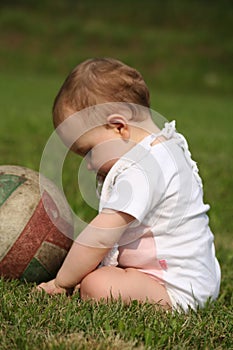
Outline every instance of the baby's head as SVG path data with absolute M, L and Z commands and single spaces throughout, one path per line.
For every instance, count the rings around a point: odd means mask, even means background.
M 92 149 L 92 163 L 96 165 L 93 167 L 106 173 L 116 161 L 119 158 L 150 132 L 155 132 L 159 130 L 152 121 L 150 109 L 149 92 L 148 88 L 139 72 L 117 60 L 109 58 L 97 58 L 85 61 L 77 66 L 69 75 L 62 86 L 55 100 L 53 108 L 53 117 L 54 125 L 59 135 L 65 144 L 73 151 L 83 156 L 89 155 Z
M 54 126 L 56 127 L 61 123 L 69 116 L 86 108 L 100 104 L 115 102 L 125 103 L 129 103 L 150 108 L 149 91 L 147 86 L 141 75 L 138 71 L 119 61 L 111 58 L 93 58 L 85 61 L 77 66 L 68 76 L 62 86 L 54 102 L 53 111 L 53 116 Z M 119 113 L 119 111 L 111 107 L 109 113 Z

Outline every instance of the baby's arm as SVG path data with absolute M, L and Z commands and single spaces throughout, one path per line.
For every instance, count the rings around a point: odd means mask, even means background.
M 103 259 L 104 257 L 113 246 L 118 241 L 128 225 L 135 219 L 132 216 L 125 213 L 113 211 L 108 211 L 104 210 L 92 220 L 92 221 L 81 233 L 73 244 L 57 275 L 55 280 L 47 283 L 43 283 L 38 287 L 43 289 L 50 294 L 56 294 L 64 290 L 70 290 L 80 283 L 84 277 L 95 269 Z

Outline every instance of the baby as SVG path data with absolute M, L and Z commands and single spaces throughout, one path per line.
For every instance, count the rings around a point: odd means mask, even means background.
M 203 203 L 202 183 L 196 164 L 192 159 L 185 138 L 175 130 L 175 121 L 160 126 L 161 119 L 150 110 L 149 91 L 140 73 L 122 62 L 108 58 L 89 59 L 78 65 L 65 80 L 54 102 L 53 113 L 54 126 L 64 143 L 72 150 L 86 159 L 88 169 L 95 171 L 101 186 L 99 213 L 75 240 L 55 279 L 46 283 L 42 283 L 37 287 L 50 294 L 69 293 L 79 286 L 81 299 L 108 300 L 121 298 L 125 303 L 134 300 L 155 303 L 166 309 L 184 309 L 202 307 L 209 298 L 216 299 L 220 289 L 220 267 L 215 256 L 214 239 L 210 229 L 207 213 L 209 206 Z

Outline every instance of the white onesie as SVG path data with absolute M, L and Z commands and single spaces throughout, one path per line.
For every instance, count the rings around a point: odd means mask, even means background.
M 210 206 L 203 203 L 202 181 L 199 176 L 196 164 L 192 159 L 185 138 L 175 130 L 175 121 L 165 124 L 164 129 L 158 134 L 152 134 L 145 138 L 114 164 L 104 181 L 100 201 L 100 210 L 107 208 L 127 213 L 136 218 L 135 222 L 125 231 L 117 245 L 106 258 L 102 264 L 109 265 L 117 265 L 122 268 L 133 267 L 149 275 L 165 286 L 175 309 L 181 308 L 186 311 L 189 306 L 195 309 L 199 306 L 203 306 L 208 299 L 216 299 L 218 295 L 220 286 L 220 268 L 216 258 L 212 232 L 209 227 L 209 220 L 206 214 Z M 161 134 L 165 137 L 166 141 L 151 145 Z

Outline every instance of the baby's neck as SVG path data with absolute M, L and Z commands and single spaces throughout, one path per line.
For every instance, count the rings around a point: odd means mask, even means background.
M 154 124 L 152 120 L 148 119 L 150 120 L 143 121 L 139 123 L 130 125 L 130 136 L 131 140 L 137 143 L 141 142 L 143 139 L 151 134 L 160 132 L 160 129 Z

